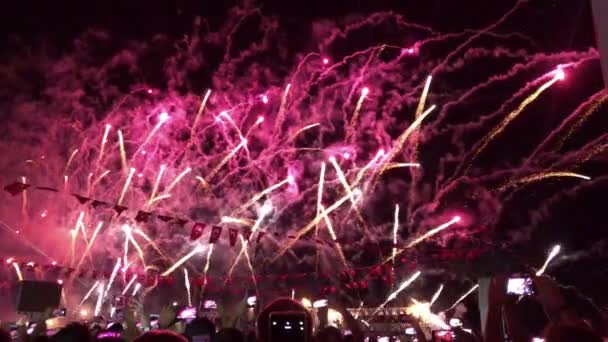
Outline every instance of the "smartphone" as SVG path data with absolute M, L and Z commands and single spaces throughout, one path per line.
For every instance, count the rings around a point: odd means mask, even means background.
M 308 329 L 308 322 L 305 312 L 286 311 L 284 312 L 272 312 L 269 316 L 269 342 L 281 342 L 285 341 L 296 342 L 305 342 L 309 341 L 309 337 L 307 335 Z
M 180 319 L 195 319 L 197 315 L 197 309 L 194 307 L 186 307 L 178 313 L 177 318 Z
M 30 324 L 27 329 L 27 331 L 26 329 L 28 335 L 31 335 L 35 329 L 37 325 L 37 323 L 30 323 Z
M 448 342 L 455 341 L 455 335 L 453 331 L 449 330 L 436 330 L 432 332 L 433 342 Z
M 531 341 L 532 342 L 544 342 L 545 340 L 544 338 L 538 337 L 533 337 Z
M 211 300 L 205 300 L 203 304 L 203 308 L 206 309 L 217 309 L 217 305 L 215 301 Z
M 378 337 L 377 341 L 380 342 L 389 342 L 389 337 L 387 336 L 380 336 L 382 337 Z
M 507 286 L 507 294 L 522 296 L 530 296 L 535 294 L 535 290 L 532 278 L 526 277 L 520 277 L 518 278 L 512 278 L 508 279 Z
M 159 329 L 159 316 L 157 315 L 151 314 L 150 317 L 150 328 L 153 329 Z
M 458 327 L 462 327 L 463 323 L 462 322 L 459 318 L 450 318 L 449 323 L 450 326 L 454 328 Z
M 411 327 L 409 327 L 405 329 L 405 335 L 409 336 L 413 336 L 416 335 L 416 331 L 415 328 Z
M 52 314 L 54 318 L 55 317 L 65 317 L 67 312 L 66 308 L 59 308 L 55 310 L 54 310 Z
M 255 296 L 251 296 L 247 298 L 247 303 L 248 307 L 255 307 L 257 301 L 257 297 Z

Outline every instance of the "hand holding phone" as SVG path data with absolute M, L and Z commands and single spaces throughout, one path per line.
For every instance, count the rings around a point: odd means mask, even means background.
M 507 291 L 506 289 L 507 294 L 521 296 L 530 296 L 535 294 L 534 282 L 533 282 L 532 278 L 528 277 L 517 277 L 515 278 L 509 278 L 507 284 Z

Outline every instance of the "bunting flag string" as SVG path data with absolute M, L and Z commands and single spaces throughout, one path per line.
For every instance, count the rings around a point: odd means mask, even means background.
M 141 210 L 135 210 L 136 213 L 134 219 L 137 223 L 149 223 L 151 219 L 156 218 L 165 223 L 171 223 L 176 224 L 182 227 L 189 223 L 193 224 L 190 231 L 190 239 L 193 241 L 200 239 L 209 225 L 211 229 L 208 242 L 210 244 L 217 244 L 221 239 L 224 230 L 223 226 L 215 225 L 211 225 L 174 216 Z M 129 207 L 116 204 L 112 204 L 102 200 L 73 193 L 71 195 L 82 205 L 89 203 L 94 208 L 112 208 L 118 216 L 127 211 L 133 211 Z M 442 257 L 446 258 L 450 257 L 454 259 L 469 259 L 477 257 L 479 253 L 480 248 L 470 248 L 463 253 L 459 251 L 442 249 L 440 253 Z M 308 235 L 304 235 L 298 240 L 304 243 L 311 243 L 333 247 L 335 243 L 344 244 L 351 244 L 352 242 L 347 239 L 339 238 L 334 241 L 329 239 L 322 239 Z M 54 191 L 56 189 L 45 187 L 34 186 L 30 184 L 18 182 L 14 182 L 5 186 L 4 190 L 15 196 L 30 188 Z M 370 243 L 364 248 L 396 248 L 403 249 L 407 247 L 402 244 L 395 244 L 386 240 L 386 243 Z M 239 230 L 230 227 L 227 234 L 229 246 L 234 247 L 237 243 Z M 245 242 L 250 240 L 254 232 L 247 228 L 239 231 Z M 296 239 L 296 236 L 289 234 L 282 234 L 274 231 L 272 234 L 276 239 Z M 255 232 L 255 243 L 258 245 L 268 232 L 261 230 Z M 428 249 L 424 253 L 429 254 Z

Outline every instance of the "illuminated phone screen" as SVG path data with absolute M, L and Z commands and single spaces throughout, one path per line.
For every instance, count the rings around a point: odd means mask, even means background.
M 281 342 L 285 341 L 296 342 L 307 342 L 307 336 L 306 336 L 308 329 L 307 324 L 306 314 L 301 312 L 278 312 L 274 313 L 271 313 L 269 317 L 269 342 Z

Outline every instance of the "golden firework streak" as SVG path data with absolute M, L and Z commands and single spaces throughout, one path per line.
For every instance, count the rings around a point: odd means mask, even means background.
M 571 172 L 563 171 L 559 171 L 555 172 L 545 172 L 531 175 L 512 181 L 511 181 L 497 189 L 499 191 L 503 191 L 511 187 L 527 184 L 549 178 L 556 177 L 570 177 L 577 178 L 585 180 L 591 180 L 591 178 L 584 175 Z
M 490 142 L 506 128 L 510 122 L 516 118 L 527 106 L 535 100 L 545 91 L 555 83 L 562 78 L 555 76 L 555 77 L 541 85 L 536 91 L 524 99 L 524 101 L 519 105 L 517 109 L 511 112 L 500 124 L 493 128 L 491 132 L 483 139 L 480 145 L 474 152 L 465 170 L 466 173 L 471 164 L 477 157 L 487 146 Z

